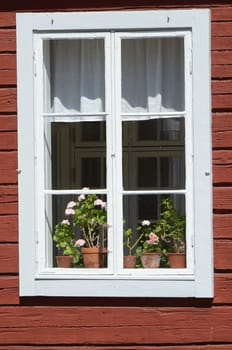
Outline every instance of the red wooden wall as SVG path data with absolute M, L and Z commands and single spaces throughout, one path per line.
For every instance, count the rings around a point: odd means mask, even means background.
M 77 7 L 78 1 L 56 1 L 56 7 L 48 0 L 42 6 L 40 1 L 21 1 L 16 5 L 9 0 L 0 4 L 0 350 L 13 349 L 43 350 L 86 349 L 108 350 L 113 349 L 154 349 L 171 350 L 196 349 L 225 350 L 232 349 L 232 176 L 232 1 L 203 1 L 111 0 L 85 0 Z M 170 8 L 181 8 L 202 7 L 211 9 L 212 23 L 212 127 L 213 149 L 213 184 L 215 292 L 215 300 L 129 299 L 19 298 L 18 287 L 19 278 L 18 273 L 17 188 L 17 134 L 16 67 L 15 11 L 93 10 L 122 9 L 160 9 L 161 7 Z

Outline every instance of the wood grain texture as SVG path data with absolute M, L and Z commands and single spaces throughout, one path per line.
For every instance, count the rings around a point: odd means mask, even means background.
M 17 181 L 17 152 L 13 151 L 5 152 L 1 152 L 0 150 L 0 188 L 1 190 L 1 185 L 8 184 L 15 184 Z
M 230 210 L 231 212 L 232 204 L 232 187 L 214 187 L 213 192 L 213 207 L 214 209 L 223 210 Z
M 17 119 L 16 115 L 0 115 L 0 132 L 3 131 L 16 131 L 17 129 Z
M 215 240 L 214 243 L 214 265 L 216 270 L 228 270 L 232 271 L 232 261 L 231 257 L 232 251 L 232 240 L 220 239 L 222 240 Z
M 0 28 L 6 28 L 15 27 L 16 23 L 16 14 L 13 12 L 0 12 Z
M 17 206 L 18 202 L 18 198 L 17 187 L 12 185 L 4 186 L 1 185 L 0 188 L 0 215 L 10 215 L 14 214 L 16 215 L 18 214 L 18 210 Z
M 18 273 L 19 269 L 18 268 L 18 245 L 16 244 L 0 244 L 0 274 L 2 273 L 7 274 Z
M 221 273 L 216 273 L 215 276 L 215 291 L 214 304 L 232 304 L 232 292 L 231 294 L 232 288 L 232 274 L 230 273 L 225 274 Z
M 3 243 L 14 243 L 18 242 L 18 216 L 16 215 L 0 215 L 0 242 Z
M 228 23 L 228 21 L 218 22 L 217 23 L 213 22 L 211 24 L 211 33 L 212 37 L 216 37 L 214 36 L 221 37 L 231 37 L 232 33 L 232 17 Z
M 231 94 L 232 97 L 232 80 L 213 80 L 212 83 L 212 94 Z
M 212 7 L 211 12 L 211 21 L 213 22 L 224 21 L 230 21 L 231 23 L 232 17 L 232 6 L 225 6 L 221 7 Z
M 4 307 L 0 307 L 0 343 L 10 345 L 18 344 L 24 345 L 28 344 L 33 345 L 40 345 L 42 340 L 44 345 L 97 345 L 109 344 L 120 345 L 131 345 L 139 344 L 143 345 L 164 344 L 189 344 L 216 343 L 221 342 L 228 343 L 232 343 L 232 335 L 231 331 L 232 323 L 232 307 L 192 308 L 129 308 L 111 308 L 63 307 L 56 308 L 46 307 L 16 307 L 12 308 Z M 41 340 L 41 334 L 44 336 Z
M 19 281 L 18 277 L 12 276 L 0 276 L 0 305 L 15 305 L 19 304 Z
M 213 110 L 230 111 L 232 110 L 232 93 L 228 94 L 219 94 L 217 95 L 215 94 L 212 99 L 212 108 Z
M 3 114 L 5 112 L 10 113 L 16 113 L 16 89 L 14 88 L 1 88 L 0 91 L 0 110 Z
M 232 64 L 223 65 L 215 64 L 217 65 L 212 65 L 212 70 L 211 75 L 212 73 L 212 78 L 231 78 L 232 76 Z
M 4 86 L 16 85 L 16 54 L 10 53 L 1 53 L 0 51 L 0 86 Z
M 15 29 L 0 29 L 0 52 L 15 52 L 16 50 L 16 33 Z
M 213 113 L 212 124 L 212 131 L 213 147 L 214 149 L 218 148 L 219 149 L 232 148 L 232 113 L 215 113 L 214 115 Z M 229 156 L 229 154 L 226 155 Z
M 227 36 L 229 37 L 212 37 L 211 43 L 211 47 L 212 51 L 218 50 L 221 51 L 227 50 L 231 50 L 232 44 L 232 36 Z
M 213 183 L 216 184 L 220 184 L 224 186 L 227 185 L 225 184 L 231 185 L 232 181 L 232 155 L 230 150 L 218 150 L 213 152 Z M 220 195 L 222 194 L 226 191 L 222 188 L 221 194 L 220 194 L 220 190 L 218 188 L 214 190 L 217 192 L 216 195 L 215 199 L 221 201 Z M 219 203 L 215 203 L 215 208 L 218 208 Z M 231 139 L 230 141 L 227 142 L 231 142 Z M 230 187 L 229 190 L 230 192 Z
M 16 150 L 17 148 L 17 136 L 16 132 L 10 132 L 6 131 L 4 132 L 0 132 L 0 151 L 5 150 Z
M 232 50 L 228 50 L 226 51 L 212 51 L 212 65 L 230 65 L 232 64 L 231 51 Z
M 214 237 L 217 238 L 223 238 L 232 239 L 232 214 L 215 214 L 213 215 L 213 219 Z

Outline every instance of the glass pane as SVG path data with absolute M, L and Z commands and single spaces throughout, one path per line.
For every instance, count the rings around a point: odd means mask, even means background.
M 123 141 L 124 145 L 129 141 L 136 143 L 147 145 L 152 143 L 155 144 L 162 144 L 162 145 L 166 143 L 175 145 L 178 143 L 184 143 L 185 134 L 184 125 L 184 118 L 167 118 L 161 119 L 143 120 L 137 121 L 123 122 Z
M 92 189 L 97 188 L 106 188 L 106 154 L 105 131 L 105 122 L 85 122 L 83 123 L 51 123 L 51 153 L 50 151 L 52 166 L 51 165 L 52 177 L 52 189 L 80 189 L 84 187 L 88 187 Z M 88 141 L 85 139 L 87 134 L 95 137 L 97 134 L 100 141 L 96 142 L 91 142 L 87 136 Z M 48 168 L 49 162 L 47 162 L 46 168 Z M 48 188 L 51 188 L 47 182 Z
M 122 122 L 123 142 L 123 183 L 124 189 L 129 190 L 146 189 L 148 190 L 164 188 L 169 189 L 180 189 L 185 187 L 185 150 L 182 136 L 184 133 L 183 129 L 184 123 L 178 120 L 178 124 L 180 128 L 178 132 L 181 139 L 172 143 L 172 142 L 154 139 L 137 140 L 136 135 L 138 130 L 140 130 L 140 124 L 144 129 L 145 121 L 140 121 Z M 162 124 L 163 120 L 155 120 L 156 130 L 159 129 Z
M 183 38 L 143 38 L 139 39 L 122 39 L 122 94 L 121 109 L 122 113 L 155 112 L 180 111 L 184 110 L 184 42 Z
M 159 254 L 159 266 L 155 267 L 171 267 L 169 260 L 169 255 L 174 252 L 183 253 L 185 262 L 186 239 L 185 236 L 185 199 L 184 195 L 180 195 L 176 194 L 177 195 L 126 195 L 123 199 L 124 235 L 124 256 L 130 255 L 137 256 L 136 261 L 136 268 L 145 268 L 150 267 L 143 264 L 142 254 L 155 252 Z M 126 263 L 124 258 L 124 268 Z
M 102 112 L 105 110 L 105 73 L 104 50 L 104 39 L 70 39 L 60 40 L 52 40 L 44 42 L 45 53 L 44 57 L 45 69 L 44 74 L 45 84 L 47 85 L 45 101 L 45 112 L 65 113 L 74 112 L 93 113 Z
M 157 158 L 151 157 L 138 157 L 137 160 L 138 181 L 138 188 L 140 188 L 149 187 L 147 188 L 153 187 L 153 188 L 158 186 L 158 180 L 157 175 L 158 171 L 157 166 Z
M 158 135 L 159 125 L 158 127 L 159 120 L 146 120 L 144 121 L 140 121 L 139 123 L 135 122 L 137 124 L 135 124 L 137 128 L 137 140 L 140 141 L 153 141 L 158 139 Z
M 67 195 L 51 196 L 46 196 L 46 229 L 53 242 L 53 267 L 57 266 L 56 256 L 71 256 L 73 260 L 73 265 L 70 267 L 87 268 L 100 268 L 107 267 L 107 230 L 106 225 L 107 221 L 106 208 L 106 196 L 101 196 L 93 194 L 87 195 L 82 194 L 78 196 Z M 93 254 L 96 253 L 94 266 L 89 266 L 84 255 L 86 253 L 83 248 L 96 248 Z

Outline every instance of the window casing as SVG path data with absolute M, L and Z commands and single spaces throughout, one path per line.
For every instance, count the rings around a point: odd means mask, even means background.
M 20 244 L 21 295 L 54 295 L 89 296 L 208 297 L 212 295 L 211 187 L 211 164 L 209 76 L 209 11 L 170 11 L 166 13 L 153 11 L 130 13 L 107 13 L 114 21 L 107 23 L 102 13 L 40 14 L 17 14 L 18 61 L 19 145 Z M 78 196 L 86 186 L 91 187 L 90 193 L 96 193 L 107 198 L 108 237 L 107 242 L 108 253 L 107 266 L 103 269 L 89 269 L 77 268 L 64 270 L 55 267 L 53 259 L 52 227 L 70 196 Z M 135 226 L 153 209 L 160 213 L 155 199 L 170 194 L 183 209 L 186 216 L 186 269 L 123 269 L 123 219 Z M 144 78 L 143 62 L 146 62 L 147 76 L 159 72 L 161 81 L 164 87 L 161 100 L 149 95 L 149 87 L 154 92 L 154 79 Z M 173 44 L 178 47 L 175 70 L 170 68 L 172 62 L 165 64 Z M 81 52 L 84 57 L 81 69 L 73 70 L 73 57 Z M 22 49 L 22 35 L 30 37 L 30 44 Z M 76 74 L 78 82 L 81 74 L 85 77 L 78 88 L 72 76 Z M 23 63 L 27 52 L 31 59 L 27 58 L 30 70 L 26 72 Z M 27 123 L 30 133 L 25 137 L 24 127 Z M 153 129 L 156 136 L 149 137 L 147 131 Z M 150 48 L 157 45 L 165 48 L 158 51 Z M 204 36 L 200 38 L 199 26 L 204 29 Z M 29 230 L 25 220 L 29 211 Z M 139 65 L 131 63 L 136 56 Z M 144 85 L 137 90 L 138 81 Z M 176 77 L 167 74 L 176 71 Z M 157 51 L 161 57 L 153 58 Z M 146 170 L 154 171 L 150 177 Z M 90 176 L 95 168 L 96 176 Z M 94 54 L 95 59 L 86 60 Z M 25 100 L 25 91 L 30 99 Z M 79 89 L 76 96 L 71 94 Z M 26 203 L 31 203 L 27 211 Z M 86 21 L 79 20 L 83 15 Z M 31 264 L 28 271 L 28 260 Z M 65 59 L 61 57 L 65 51 Z M 178 201 L 181 196 L 184 200 Z

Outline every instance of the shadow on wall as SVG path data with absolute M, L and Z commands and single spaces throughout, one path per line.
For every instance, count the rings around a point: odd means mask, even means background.
M 203 307 L 207 308 L 211 307 L 213 303 L 213 299 L 207 298 L 129 298 L 95 297 L 88 298 L 86 297 L 77 297 L 79 298 L 71 297 L 20 297 L 20 305 L 25 306 L 30 306 L 34 305 L 41 306 L 86 306 L 119 307 L 199 307 Z
M 68 11 L 76 9 L 80 10 L 84 9 L 93 10 L 106 10 L 113 9 L 117 10 L 124 9 L 135 9 L 144 8 L 157 9 L 160 7 L 173 6 L 173 0 L 142 0 L 111 0 L 109 5 L 109 0 L 86 0 L 82 2 L 78 2 L 78 7 L 76 0 L 57 0 L 54 6 L 54 1 L 39 2 L 39 1 L 24 0 L 17 2 L 10 0 L 9 1 L 0 3 L 0 10 L 7 11 L 30 11 L 36 10 L 34 11 L 42 10 L 47 12 L 54 10 L 64 10 Z M 205 1 L 199 0 L 195 0 L 194 3 L 195 6 L 200 5 L 204 5 L 204 2 L 208 7 L 211 4 L 218 4 L 218 0 L 211 0 Z M 191 7 L 188 0 L 175 0 L 175 7 L 181 6 L 185 5 Z M 224 0 L 220 3 L 227 4 L 231 4 L 231 0 Z

